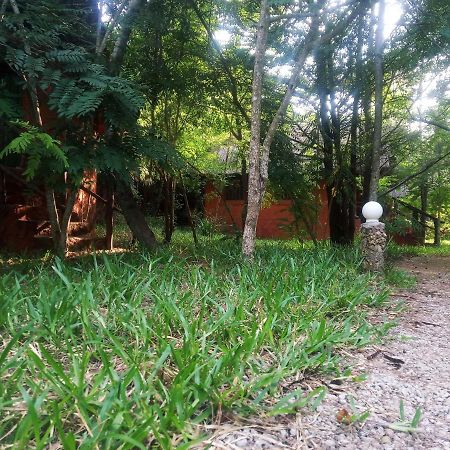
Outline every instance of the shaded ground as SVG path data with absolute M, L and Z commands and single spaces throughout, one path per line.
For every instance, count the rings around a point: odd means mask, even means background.
M 396 318 L 398 323 L 382 346 L 369 348 L 360 353 L 346 356 L 357 373 L 365 372 L 369 376 L 365 383 L 329 384 L 330 390 L 325 399 L 315 412 L 303 412 L 295 417 L 276 418 L 272 421 L 251 421 L 247 423 L 221 424 L 210 428 L 211 438 L 200 447 L 216 449 L 306 449 L 311 448 L 328 450 L 383 449 L 450 449 L 450 257 L 412 257 L 403 259 L 399 266 L 417 276 L 417 286 L 411 290 L 398 292 L 394 298 L 402 307 Z M 371 416 L 362 424 L 346 425 L 338 422 L 337 415 L 345 421 L 346 413 L 354 414 L 355 410 L 359 413 L 369 410 Z M 398 425 L 411 428 L 411 422 L 419 407 L 421 412 L 421 420 L 418 426 L 409 432 L 401 432 L 396 429 Z M 403 421 L 400 417 L 400 403 L 402 399 L 404 407 Z M 386 320 L 388 317 L 379 317 L 374 320 Z

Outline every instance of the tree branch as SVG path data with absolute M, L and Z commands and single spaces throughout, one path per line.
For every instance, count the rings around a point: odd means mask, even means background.
M 414 178 L 420 175 L 428 170 L 436 164 L 447 157 L 450 156 L 450 151 L 440 157 L 434 160 L 425 165 L 421 170 L 413 174 L 408 176 L 401 181 L 397 183 L 386 191 L 381 194 L 380 193 L 380 197 L 384 196 L 388 194 L 409 181 Z
M 436 127 L 446 131 L 450 132 L 450 127 L 447 126 L 443 124 L 441 124 L 432 120 L 425 119 L 419 118 L 413 118 L 413 121 L 418 122 L 422 122 Z
M 313 14 L 313 13 L 309 14 L 299 13 L 292 13 L 290 14 L 283 14 L 275 16 L 273 16 L 269 19 L 269 23 L 271 24 L 278 21 L 283 20 L 295 19 L 299 20 L 317 16 L 317 13 Z

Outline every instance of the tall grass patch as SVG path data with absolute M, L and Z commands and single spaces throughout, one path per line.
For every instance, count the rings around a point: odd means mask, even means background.
M 199 437 L 198 424 L 211 420 L 219 410 L 243 415 L 254 414 L 271 415 L 291 412 L 320 400 L 324 389 L 308 391 L 307 387 L 286 391 L 282 381 L 300 373 L 326 372 L 339 375 L 339 349 L 367 345 L 378 333 L 366 320 L 366 311 L 386 301 L 387 293 L 380 281 L 360 272 L 360 258 L 357 251 L 321 247 L 313 250 L 294 243 L 260 243 L 257 257 L 253 263 L 242 261 L 236 242 L 207 239 L 195 250 L 181 239 L 173 247 L 160 250 L 156 254 L 134 253 L 91 256 L 64 263 L 58 260 L 36 264 L 27 271 L 11 270 L 0 278 L 0 446 L 19 448 L 44 448 L 57 444 L 66 449 L 115 448 L 186 448 Z

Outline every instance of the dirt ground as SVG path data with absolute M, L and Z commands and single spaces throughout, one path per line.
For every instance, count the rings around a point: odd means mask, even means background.
M 302 411 L 295 416 L 278 417 L 271 421 L 252 420 L 209 427 L 211 437 L 198 448 L 225 449 L 294 449 L 353 450 L 380 449 L 391 450 L 450 449 L 450 257 L 412 257 L 404 259 L 397 265 L 418 277 L 415 288 L 397 292 L 392 300 L 398 303 L 399 311 L 394 317 L 399 322 L 380 346 L 368 348 L 356 354 L 345 354 L 346 358 L 355 372 L 368 374 L 367 381 L 360 383 L 328 384 L 330 390 L 316 411 Z M 345 424 L 348 416 L 361 414 L 367 410 L 371 413 L 366 421 Z M 394 318 L 380 311 L 380 316 L 373 319 L 382 321 Z M 420 409 L 421 421 L 416 426 L 413 419 Z M 403 405 L 403 415 L 401 411 L 401 401 Z

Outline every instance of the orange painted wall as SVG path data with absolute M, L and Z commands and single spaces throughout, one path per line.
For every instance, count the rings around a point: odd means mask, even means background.
M 262 209 L 259 218 L 257 228 L 257 236 L 260 238 L 289 238 L 297 234 L 299 230 L 294 230 L 294 217 L 290 210 L 292 204 L 292 200 L 281 200 Z M 205 216 L 220 222 L 227 231 L 232 232 L 236 228 L 242 231 L 242 213 L 244 205 L 244 200 L 228 200 L 225 202 L 215 191 L 211 184 L 207 184 L 205 191 L 206 195 L 204 206 Z M 313 232 L 318 240 L 329 239 L 328 206 L 325 187 L 322 183 L 316 190 L 316 196 L 317 202 L 316 207 L 317 215 L 315 223 L 313 224 Z M 303 233 L 306 237 L 308 233 Z M 300 228 L 304 231 L 304 227 Z

